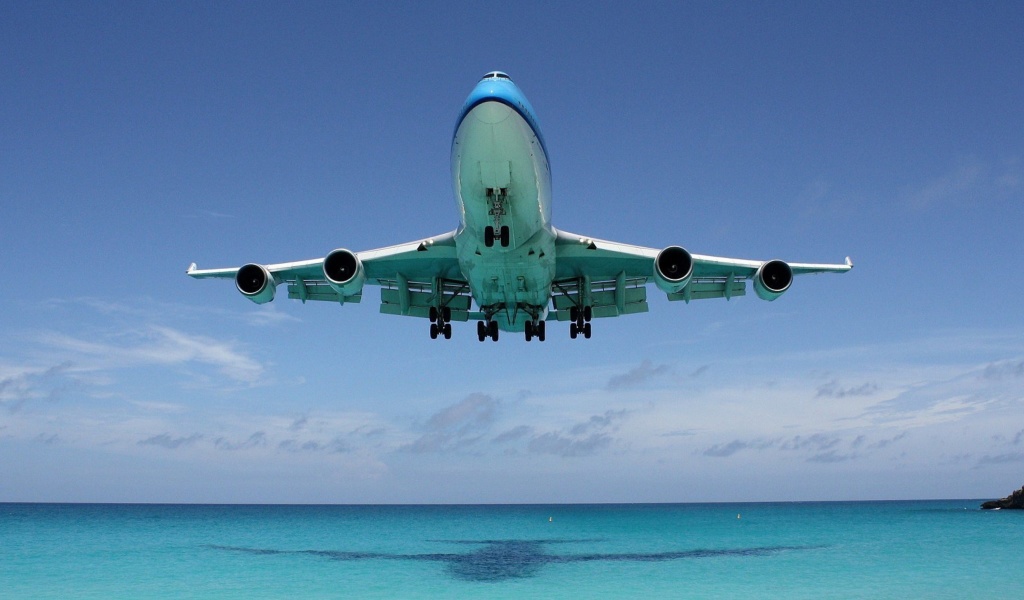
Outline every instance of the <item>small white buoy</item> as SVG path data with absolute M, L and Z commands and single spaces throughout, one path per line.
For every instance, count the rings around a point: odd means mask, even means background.
M 549 522 L 553 522 L 553 517 L 549 517 Z
M 739 519 L 741 519 L 741 514 L 738 513 L 736 518 Z

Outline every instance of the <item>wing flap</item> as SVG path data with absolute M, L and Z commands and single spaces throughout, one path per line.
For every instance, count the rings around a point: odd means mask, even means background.
M 681 292 L 667 294 L 669 301 L 681 301 L 688 302 L 692 300 L 722 298 L 730 299 L 734 297 L 746 295 L 746 279 L 725 279 L 692 280 Z
M 348 296 L 343 296 L 335 290 L 325 281 L 307 281 L 299 279 L 294 282 L 287 285 L 288 299 L 297 299 L 303 302 L 310 301 L 320 301 L 335 302 L 340 304 L 351 303 L 359 303 L 361 300 L 361 294 Z

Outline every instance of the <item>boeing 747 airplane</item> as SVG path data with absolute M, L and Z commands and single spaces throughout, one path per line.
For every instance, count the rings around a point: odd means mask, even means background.
M 498 341 L 500 331 L 524 332 L 526 341 L 546 339 L 546 321 L 568 321 L 570 337 L 592 337 L 592 319 L 647 312 L 647 284 L 652 283 L 673 301 L 744 296 L 748 278 L 758 298 L 773 301 L 789 289 L 796 274 L 849 271 L 853 264 L 812 264 L 738 259 L 692 254 L 681 246 L 654 249 L 601 240 L 556 229 L 551 222 L 551 179 L 547 149 L 531 104 L 506 73 L 490 72 L 473 88 L 457 119 L 451 149 L 451 170 L 460 223 L 455 231 L 385 248 L 355 252 L 341 247 L 321 258 L 274 264 L 251 263 L 235 268 L 197 269 L 193 262 L 186 273 L 193 278 L 232 278 L 242 295 L 259 305 L 273 300 L 278 286 L 286 283 L 288 297 L 303 301 L 360 302 L 365 284 L 381 286 L 381 313 L 429 318 L 431 338 L 451 338 L 453 322 L 477 321 L 477 339 Z

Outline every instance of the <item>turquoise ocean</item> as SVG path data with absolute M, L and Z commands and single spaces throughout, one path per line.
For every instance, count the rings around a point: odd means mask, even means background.
M 980 511 L 976 500 L 935 501 L 717 504 L 408 506 L 319 506 L 0 504 L 0 597 L 7 599 L 54 598 L 246 598 L 692 598 L 1024 598 L 1024 511 Z

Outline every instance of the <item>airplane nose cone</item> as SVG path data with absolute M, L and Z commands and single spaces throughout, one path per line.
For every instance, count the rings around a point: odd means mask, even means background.
M 505 120 L 511 112 L 511 108 L 501 102 L 492 101 L 482 103 L 473 109 L 474 116 L 481 122 L 488 124 L 496 124 Z

